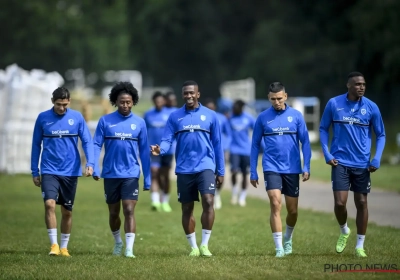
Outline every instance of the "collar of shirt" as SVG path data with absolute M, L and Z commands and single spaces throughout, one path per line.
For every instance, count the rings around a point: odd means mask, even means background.
M 131 112 L 126 116 L 123 115 L 118 112 L 118 109 L 116 112 L 116 116 L 117 115 L 120 117 L 126 119 L 124 118 L 128 118 L 132 116 L 132 112 Z
M 289 110 L 290 106 L 285 103 L 285 109 L 279 110 L 275 110 L 275 109 L 272 105 L 271 107 L 272 111 L 276 113 L 277 114 L 282 114 Z
M 187 104 L 183 105 L 183 107 L 185 112 L 188 113 L 193 112 L 197 112 L 202 106 L 200 102 L 198 102 L 198 107 L 197 107 L 192 110 L 187 110 L 186 105 Z
M 71 110 L 68 108 L 67 107 L 65 113 L 61 115 L 57 114 L 54 110 L 54 105 L 51 110 L 54 115 L 60 117 L 61 117 L 65 115 L 67 115 L 67 113 Z

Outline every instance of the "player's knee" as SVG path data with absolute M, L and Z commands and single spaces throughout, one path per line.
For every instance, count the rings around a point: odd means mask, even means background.
M 67 219 L 72 217 L 72 212 L 68 210 L 67 210 L 64 208 L 62 212 L 62 216 L 65 220 L 66 217 Z
M 298 210 L 295 208 L 289 208 L 288 210 L 287 208 L 288 215 L 293 216 L 297 216 L 298 214 Z
M 356 208 L 359 209 L 366 209 L 367 207 L 367 201 L 363 199 L 356 201 L 355 202 Z
M 203 209 L 205 210 L 209 210 L 213 208 L 214 200 L 213 202 L 213 197 L 207 196 L 202 199 Z
M 272 199 L 271 201 L 270 199 L 271 211 L 276 212 L 280 211 L 281 207 L 281 202 L 277 199 Z
M 55 211 L 56 203 L 54 200 L 50 199 L 48 200 L 46 200 L 45 203 L 45 210 L 48 211 L 53 211 L 53 212 Z
M 133 216 L 134 211 L 134 207 L 131 205 L 124 207 L 123 212 L 123 213 L 125 217 Z
M 335 207 L 338 208 L 346 208 L 346 203 L 344 201 L 340 200 L 336 200 L 335 203 Z

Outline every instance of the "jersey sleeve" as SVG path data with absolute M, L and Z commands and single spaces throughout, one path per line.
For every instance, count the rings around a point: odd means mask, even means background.
M 105 131 L 104 122 L 104 118 L 100 118 L 93 138 L 94 156 L 94 171 L 93 176 L 101 177 L 100 176 L 100 171 L 99 162 L 101 150 L 104 143 Z
M 41 154 L 43 135 L 43 129 L 41 125 L 40 116 L 41 115 L 39 115 L 35 123 L 33 134 L 32 144 L 31 157 L 31 166 L 32 176 L 34 177 L 38 177 L 40 176 L 39 163 L 40 154 Z
M 301 114 L 302 113 L 298 113 L 297 132 L 300 141 L 302 146 L 303 160 L 304 160 L 303 167 L 303 172 L 311 173 L 310 172 L 311 150 L 309 135 L 306 124 L 304 118 Z
M 215 156 L 216 166 L 216 170 L 217 176 L 225 176 L 224 157 L 223 148 L 221 142 L 221 129 L 216 115 L 214 112 L 213 119 L 211 126 L 211 140 L 213 147 Z
M 88 127 L 85 120 L 81 114 L 79 115 L 80 123 L 78 133 L 82 143 L 82 147 L 84 151 L 86 158 L 87 164 L 86 162 L 86 167 L 93 167 L 94 169 L 94 151 L 92 138 Z
M 380 163 L 383 151 L 385 146 L 386 138 L 384 125 L 380 111 L 377 105 L 374 104 L 374 105 L 371 122 L 372 122 L 372 126 L 376 136 L 376 150 L 375 155 L 372 160 L 370 165 L 376 168 L 380 168 Z
M 150 153 L 147 135 L 147 129 L 144 121 L 143 120 L 142 127 L 142 128 L 139 135 L 139 151 L 141 162 L 144 179 L 144 190 L 149 190 L 150 188 L 151 183 L 150 162 Z
M 262 115 L 260 115 L 257 119 L 254 125 L 253 129 L 252 140 L 250 158 L 250 180 L 258 180 L 257 168 L 258 162 L 259 151 L 263 134 Z
M 173 120 L 173 114 L 171 114 L 168 119 L 167 122 L 167 123 L 164 129 L 163 136 L 161 140 L 160 147 L 160 154 L 161 156 L 165 154 L 170 150 L 171 146 L 175 139 L 175 132 Z
M 325 159 L 326 162 L 328 162 L 334 158 L 331 154 L 330 154 L 328 145 L 329 143 L 329 129 L 331 125 L 333 120 L 332 111 L 331 106 L 332 108 L 332 100 L 333 99 L 329 100 L 324 110 L 321 120 L 319 129 L 320 135 L 320 142 L 321 146 Z

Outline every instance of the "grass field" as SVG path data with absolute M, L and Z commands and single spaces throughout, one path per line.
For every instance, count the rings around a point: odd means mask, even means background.
M 136 212 L 137 224 L 137 235 L 134 248 L 137 259 L 128 259 L 112 256 L 113 239 L 109 231 L 107 209 L 104 199 L 102 182 L 95 182 L 90 178 L 80 179 L 74 210 L 73 227 L 69 248 L 72 258 L 48 257 L 49 243 L 43 217 L 44 212 L 40 189 L 32 185 L 30 176 L 16 176 L 0 175 L 0 279 L 7 279 L 214 279 L 352 279 L 362 277 L 368 279 L 398 279 L 400 275 L 392 273 L 333 273 L 329 270 L 324 272 L 325 265 L 360 264 L 396 265 L 400 270 L 400 259 L 398 248 L 400 230 L 369 225 L 366 241 L 366 249 L 369 256 L 367 260 L 356 259 L 354 255 L 355 234 L 349 239 L 348 248 L 339 256 L 334 249 L 339 231 L 333 215 L 300 210 L 298 224 L 294 232 L 294 255 L 280 259 L 274 258 L 274 247 L 268 222 L 269 206 L 265 201 L 249 198 L 247 208 L 238 208 L 228 204 L 229 194 L 225 193 L 223 199 L 224 207 L 216 213 L 216 220 L 210 242 L 210 249 L 214 258 L 188 258 L 189 246 L 181 227 L 179 205 L 176 201 L 176 194 L 173 190 L 172 201 L 173 213 L 154 213 L 149 210 L 149 192 L 141 192 Z M 201 227 L 199 222 L 200 204 L 196 204 L 197 234 L 198 243 L 201 238 Z M 349 220 L 349 225 L 355 233 L 355 220 Z

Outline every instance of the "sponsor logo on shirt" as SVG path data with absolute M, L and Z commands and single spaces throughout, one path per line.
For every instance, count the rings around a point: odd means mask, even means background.
M 69 130 L 55 130 L 57 131 L 52 131 L 52 134 L 60 135 L 61 134 L 69 134 L 70 133 Z
M 352 117 L 349 117 L 343 116 L 343 120 L 345 121 L 356 122 L 360 122 L 360 119 Z
M 132 134 L 130 133 L 116 132 L 115 131 L 115 136 L 120 137 L 132 137 Z
M 192 125 L 185 125 L 187 126 L 183 125 L 183 129 L 200 129 L 201 128 L 200 125 L 194 125 L 190 124 Z
M 273 133 L 274 132 L 285 131 L 289 131 L 290 130 L 289 127 L 279 127 L 275 128 L 272 128 Z

